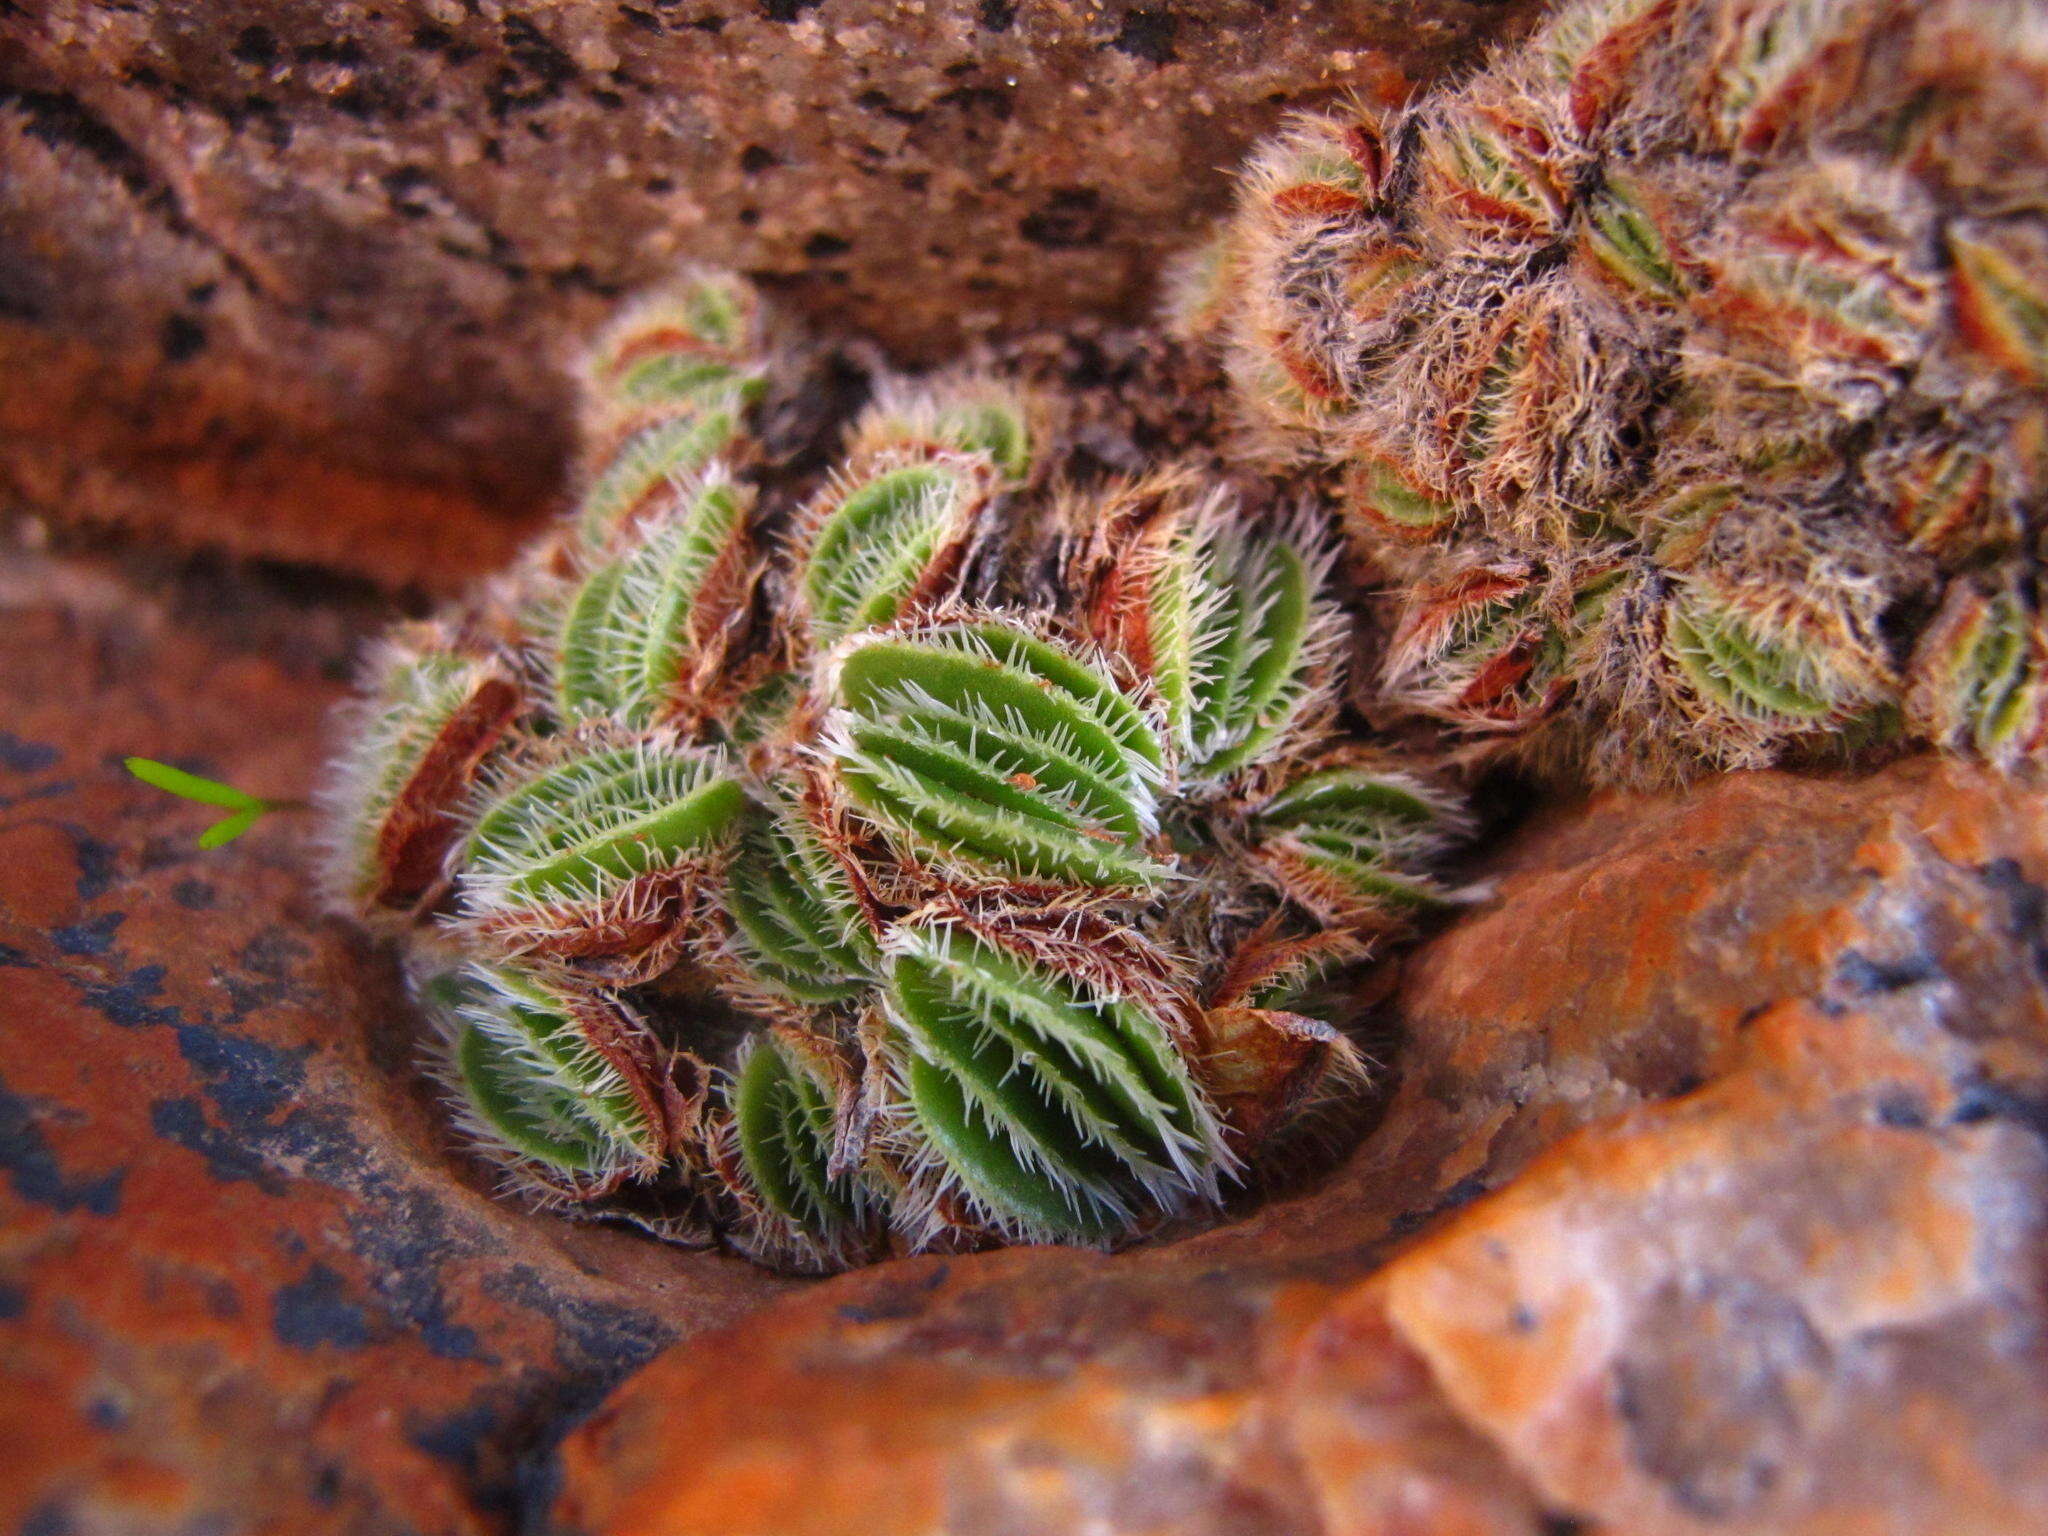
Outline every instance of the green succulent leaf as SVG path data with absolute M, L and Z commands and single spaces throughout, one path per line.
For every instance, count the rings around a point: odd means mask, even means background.
M 147 758 L 129 757 L 123 760 L 127 771 L 141 781 L 180 798 L 232 810 L 232 814 L 213 823 L 197 839 L 198 848 L 207 852 L 230 843 L 248 831 L 274 804 L 222 783 Z
M 719 406 L 734 400 L 750 405 L 762 392 L 762 381 L 721 360 L 687 354 L 656 354 L 631 365 L 620 375 L 614 390 L 620 404 L 633 407 Z
M 199 849 L 210 851 L 234 841 L 254 826 L 266 809 L 259 806 L 249 808 L 216 821 L 203 832 L 196 842 Z
M 862 639 L 839 657 L 828 741 L 842 786 L 858 810 L 909 849 L 964 875 L 978 872 L 1112 889 L 1147 888 L 1163 875 L 1144 847 L 1156 824 L 1155 792 L 1165 755 L 1151 722 L 1102 669 L 1022 629 L 996 621 L 969 621 Z
M 1700 693 L 1742 715 L 1760 719 L 1821 722 L 1837 714 L 1838 704 L 1829 686 L 1820 657 L 1763 638 L 1731 612 L 1707 602 L 1682 598 L 1673 601 L 1667 619 L 1666 652 Z
M 1995 604 L 1971 657 L 1972 689 L 1967 711 L 1974 719 L 1973 742 L 1981 754 L 1995 758 L 2033 713 L 2028 707 L 2029 685 L 2036 682 L 2030 664 L 2036 660 L 2028 618 L 2016 603 L 2007 600 Z
M 1260 851 L 1284 888 L 1329 922 L 1352 923 L 1392 920 L 1446 906 L 1448 898 L 1425 869 L 1464 834 L 1468 825 L 1456 801 L 1400 770 L 1376 766 L 1340 766 L 1307 774 L 1273 796 L 1256 816 Z
M 798 807 L 780 800 L 770 808 L 753 810 L 722 888 L 722 900 L 733 925 L 732 954 L 756 986 L 801 1004 L 822 1005 L 851 1001 L 866 992 L 877 958 L 874 940 L 844 872 Z
M 644 1034 L 639 1023 L 609 998 L 575 991 L 513 967 L 472 965 L 431 982 L 421 998 L 438 1016 L 448 1040 L 450 1086 L 456 1093 L 464 1124 L 484 1151 L 553 1185 L 607 1184 L 630 1172 L 649 1172 L 663 1153 L 663 1132 L 648 1084 L 635 1079 L 633 1042 Z
M 1434 496 L 1417 487 L 1393 464 L 1381 458 L 1362 463 L 1355 477 L 1348 511 L 1370 524 L 1378 524 L 1401 536 L 1426 537 L 1452 530 L 1460 519 L 1457 503 Z
M 1407 609 L 1386 663 L 1389 691 L 1414 708 L 1462 723 L 1483 721 L 1490 727 L 1516 724 L 1540 714 L 1550 701 L 1555 677 L 1539 674 L 1537 663 L 1554 628 L 1541 609 L 1544 590 L 1539 574 L 1517 561 L 1473 563 L 1435 586 L 1413 588 L 1404 597 Z
M 1212 527 L 1188 555 L 1199 571 L 1191 584 L 1201 593 L 1192 603 L 1184 736 L 1184 774 L 1193 779 L 1218 779 L 1256 760 L 1283 733 L 1311 697 L 1313 674 L 1324 658 L 1334 626 L 1333 612 L 1318 600 L 1319 573 L 1309 552 L 1288 538 L 1247 538 Z
M 1732 35 L 1718 48 L 1708 83 L 1707 112 L 1726 146 L 1739 152 L 1765 149 L 1782 127 L 1787 113 L 1803 91 L 1812 89 L 1813 77 L 1825 52 L 1840 42 L 1847 24 L 1855 24 L 1861 9 L 1832 0 L 1783 0 L 1739 13 Z
M 1310 824 L 1349 825 L 1379 837 L 1389 848 L 1405 845 L 1416 833 L 1436 828 L 1447 815 L 1443 800 L 1403 774 L 1360 768 L 1338 768 L 1306 775 L 1271 798 L 1260 813 L 1260 821 L 1270 827 L 1295 828 Z
M 686 330 L 703 345 L 734 353 L 745 346 L 759 306 L 758 295 L 742 280 L 728 273 L 704 273 L 685 283 L 676 296 L 674 306 Z
M 724 719 L 713 723 L 721 727 L 726 740 L 736 746 L 747 746 L 770 739 L 788 728 L 793 713 L 804 698 L 805 686 L 803 678 L 795 672 L 778 670 L 770 673 L 742 694 Z
M 604 1145 L 581 1120 L 579 1098 L 526 1074 L 518 1058 L 505 1043 L 475 1026 L 465 1026 L 455 1046 L 455 1062 L 476 1123 L 487 1127 L 512 1151 L 566 1174 L 588 1174 L 603 1166 Z
M 678 485 L 694 480 L 734 441 L 742 424 L 743 400 L 729 392 L 690 405 L 636 427 L 606 459 L 581 496 L 574 520 L 582 540 L 591 548 L 603 548 L 634 524 L 649 506 Z
M 745 808 L 745 793 L 717 755 L 681 750 L 657 741 L 641 740 L 569 753 L 564 759 L 512 774 L 482 808 L 465 849 L 464 897 L 475 916 L 503 915 L 558 905 L 600 904 L 620 894 L 635 877 L 676 868 L 723 846 Z
M 592 393 L 601 398 L 617 397 L 650 369 L 682 373 L 721 365 L 731 369 L 754 366 L 763 343 L 758 332 L 762 305 L 756 289 L 735 274 L 702 268 L 688 273 L 626 305 L 593 346 L 586 375 Z
M 1514 140 L 1502 126 L 1456 98 L 1445 104 L 1422 128 L 1420 158 L 1427 191 L 1496 236 L 1515 243 L 1548 241 L 1558 233 L 1570 204 L 1539 155 Z
M 1267 751 L 1310 701 L 1334 633 L 1334 614 L 1319 597 L 1320 561 L 1309 541 L 1290 532 L 1248 533 L 1225 501 L 1211 500 L 1183 518 L 1156 557 L 1141 544 L 1129 553 L 1145 572 L 1141 611 L 1117 610 L 1102 617 L 1115 629 L 1129 630 L 1165 710 L 1166 735 L 1174 746 L 1184 782 L 1217 782 Z
M 1989 761 L 2005 765 L 2038 748 L 2048 710 L 2048 647 L 2020 583 L 2010 575 L 1987 584 L 1966 578 L 1952 585 L 1939 616 L 1929 625 L 1913 660 L 1911 703 L 1920 725 L 1941 745 L 1972 750 Z
M 1459 441 L 1460 452 L 1468 463 L 1480 464 L 1491 456 L 1497 444 L 1500 429 L 1514 394 L 1517 378 L 1528 357 L 1528 336 L 1520 324 L 1509 324 L 1499 336 L 1466 409 Z
M 862 1220 L 862 1197 L 856 1179 L 830 1171 L 836 1112 L 833 1085 L 815 1071 L 804 1053 L 770 1032 L 750 1039 L 731 1094 L 731 1111 L 741 1163 L 760 1203 L 776 1218 L 817 1242 L 830 1244 L 844 1239 Z
M 1951 442 L 1924 453 L 1892 486 L 1892 510 L 1895 523 L 1911 547 L 1926 549 L 1951 559 L 1976 547 L 2009 544 L 2018 530 L 2008 522 L 2009 512 L 1993 497 L 1994 469 L 1987 456 L 1973 445 Z
M 905 1075 L 908 1111 L 945 1171 L 998 1224 L 1032 1236 L 1098 1240 L 1142 1211 L 1172 1210 L 1214 1193 L 1224 1164 L 1213 1118 L 1165 1024 L 1134 997 L 1114 997 L 955 926 L 907 925 L 891 936 L 885 1006 L 908 1051 Z
M 358 696 L 342 714 L 341 747 L 318 796 L 330 830 L 323 873 L 330 899 L 361 912 L 407 908 L 441 881 L 446 853 L 461 837 L 459 812 L 482 765 L 505 739 L 522 704 L 521 690 L 504 664 L 456 652 L 438 626 L 418 626 L 389 641 L 377 651 Z
M 1895 278 L 1879 264 L 1795 246 L 1790 249 L 1740 248 L 1724 265 L 1717 282 L 1763 312 L 1783 316 L 1785 334 L 1818 338 L 1849 356 L 1883 359 L 1896 366 L 1909 365 L 1925 347 L 1933 311 L 1930 291 Z
M 914 595 L 932 596 L 958 564 L 989 490 L 972 461 L 939 457 L 897 462 L 862 482 L 830 490 L 813 513 L 815 525 L 802 556 L 801 579 L 812 642 L 821 648 L 856 630 L 889 622 Z
M 1003 483 L 1014 486 L 1028 479 L 1037 445 L 1034 440 L 1033 411 L 1028 394 L 1006 381 L 987 375 L 957 374 L 913 382 L 886 378 L 850 435 L 850 457 L 856 462 L 931 455 L 934 450 L 987 463 Z
M 658 723 L 689 692 L 693 671 L 745 595 L 747 499 L 733 482 L 718 477 L 697 487 L 672 514 L 625 555 L 590 572 L 567 606 L 560 625 L 556 677 L 559 708 L 570 719 L 611 717 L 624 725 L 643 728 Z
M 1948 245 L 1954 264 L 1952 288 L 1962 325 L 1970 340 L 2019 381 L 2037 389 L 2048 384 L 2048 281 L 2044 281 L 2038 244 L 2031 264 L 2022 257 L 2023 247 L 2002 245 L 1991 229 L 1961 224 L 1949 232 Z
M 939 417 L 940 438 L 961 452 L 986 454 L 1007 482 L 1021 482 L 1029 476 L 1034 448 L 1027 415 L 1020 405 L 1004 399 L 987 398 L 959 402 L 941 410 Z
M 1624 173 L 1612 174 L 1588 205 L 1585 236 L 1589 249 L 1602 266 L 1625 284 L 1652 298 L 1672 302 L 1685 298 L 1691 286 L 1649 210 L 1642 189 Z

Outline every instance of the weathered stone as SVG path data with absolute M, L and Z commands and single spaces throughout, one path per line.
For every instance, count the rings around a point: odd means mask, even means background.
M 43 1533 L 503 1531 L 520 1456 L 567 1411 L 667 1342 L 724 1321 L 786 1287 L 736 1260 L 660 1248 L 625 1233 L 534 1217 L 491 1197 L 489 1174 L 451 1157 L 441 1115 L 414 1071 L 411 1027 L 387 960 L 315 909 L 304 864 L 304 819 L 281 814 L 217 855 L 193 849 L 206 810 L 166 800 L 120 770 L 125 752 L 172 758 L 274 795 L 304 792 L 348 631 L 341 612 L 221 586 L 151 599 L 104 574 L 13 555 L 0 562 L 7 658 L 0 679 L 0 1395 L 0 1530 Z
M 1329 1531 L 1368 1531 L 1411 1490 L 1411 1427 L 1368 1425 L 1348 1443 L 1330 1424 L 1357 1424 L 1356 1403 L 1380 1396 L 1387 1348 L 1423 1362 L 1438 1404 L 1516 1471 L 1542 1507 L 1622 1532 L 1675 1533 L 1904 1529 L 1986 1533 L 2040 1530 L 2048 1519 L 2048 1386 L 2040 1360 L 2048 1149 L 2026 1119 L 1977 1114 L 1979 1056 L 1950 1037 L 1920 1001 L 1847 1012 L 1788 1002 L 1751 1024 L 1740 1066 L 1698 1091 L 1575 1134 L 1344 1298 L 1307 1341 L 1283 1411 L 1320 1486 Z M 1523 1530 L 1526 1522 L 1494 1519 L 1479 1529 Z
M 589 1533 L 1112 1530 L 1469 1533 L 1941 1530 L 2048 1531 L 2048 1148 L 2048 997 L 2043 981 L 2044 797 L 1972 771 L 1919 760 L 1863 781 L 1741 775 L 1665 799 L 1611 797 L 1553 814 L 1494 860 L 1497 894 L 1416 957 L 1397 996 L 1401 1077 L 1381 1125 L 1322 1187 L 1213 1232 L 1109 1258 L 1029 1250 L 884 1267 L 806 1291 L 644 1368 L 564 1443 L 559 1523 Z
M 1530 0 L 1398 2 L 1013 4 L 1003 0 L 717 0 L 395 7 L 354 0 L 318 6 L 57 0 L 0 14 L 0 486 L 46 513 L 428 585 L 500 563 L 551 487 L 565 445 L 564 360 L 615 297 L 685 256 L 745 269 L 823 330 L 873 337 L 908 360 L 948 359 L 968 337 L 1093 314 L 1142 312 L 1162 256 L 1191 242 L 1222 205 L 1226 170 L 1286 104 L 1437 71 L 1534 7 Z

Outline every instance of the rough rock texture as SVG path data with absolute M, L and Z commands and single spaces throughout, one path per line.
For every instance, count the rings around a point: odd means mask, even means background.
M 204 817 L 126 779 L 118 756 L 144 750 L 283 796 L 304 791 L 352 635 L 383 616 L 342 588 L 65 563 L 9 547 L 0 572 L 0 1530 L 40 1536 L 562 1531 L 624 1536 L 1095 1532 L 1187 1536 L 1567 1536 L 2048 1531 L 2048 795 L 1918 760 L 1861 781 L 1764 775 L 1555 809 L 1486 858 L 1493 894 L 1410 961 L 1389 1005 L 1395 1062 L 1383 1118 L 1336 1173 L 1229 1226 L 1116 1256 L 1034 1249 L 893 1264 L 818 1285 L 516 1210 L 448 1149 L 385 958 L 310 907 L 300 822 L 279 816 L 221 855 L 192 849 Z M 701 0 L 162 5 L 0 3 L 0 497 L 56 516 L 434 588 L 502 560 L 548 494 L 563 447 L 562 358 L 609 297 L 688 250 L 756 272 L 795 311 L 926 360 L 978 335 L 1144 304 L 1150 267 L 1217 208 L 1224 165 L 1290 99 L 1437 70 L 1529 9 L 1472 2 Z M 1046 377 L 1092 373 L 1095 450 L 1202 437 L 1201 419 L 1149 415 L 1148 363 L 1071 330 L 1036 356 Z
M 386 962 L 310 907 L 297 824 L 279 817 L 221 856 L 193 850 L 204 809 L 167 802 L 120 772 L 119 755 L 146 749 L 282 795 L 305 787 L 347 629 L 338 612 L 217 585 L 151 599 L 103 574 L 13 555 L 0 564 L 0 623 L 9 638 L 0 684 L 0 1448 L 0 1531 L 70 1536 L 267 1532 L 470 1532 L 506 1530 L 520 1455 L 558 1418 L 665 1343 L 733 1317 L 784 1285 L 731 1259 L 660 1249 L 622 1233 L 530 1218 L 488 1196 L 488 1175 L 451 1161 L 439 1118 L 410 1069 L 409 1027 Z
M 1434 74 L 1534 9 L 1530 1 L 1146 0 L 689 0 L 291 4 L 56 0 L 0 9 L 0 489 L 46 512 L 429 585 L 500 562 L 551 486 L 564 446 L 562 361 L 614 296 L 687 255 L 748 270 L 821 329 L 870 336 L 910 361 L 953 356 L 968 335 L 1145 306 L 1160 256 L 1189 243 L 1221 205 L 1226 168 L 1287 103 Z
M 1074 1530 L 1408 1535 L 2048 1531 L 2048 801 L 1971 771 L 1916 760 L 1864 781 L 1737 776 L 1672 799 L 1609 798 L 1555 814 L 1502 851 L 1495 897 L 1418 955 L 1399 994 L 1400 1081 L 1383 1123 L 1325 1186 L 1206 1236 L 1110 1258 L 1035 1250 L 888 1266 L 807 1290 L 646 1367 L 564 1442 L 554 1514 L 563 1529 L 640 1536 Z

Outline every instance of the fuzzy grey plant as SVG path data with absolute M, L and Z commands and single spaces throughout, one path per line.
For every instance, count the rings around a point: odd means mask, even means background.
M 1298 119 L 1253 156 L 1229 228 L 1180 278 L 1173 300 L 1186 330 L 1222 336 L 1247 455 L 1331 479 L 1356 549 L 1386 586 L 1394 639 L 1379 683 L 1385 699 L 1564 776 L 1658 783 L 1710 768 L 1850 758 L 1918 739 L 2016 768 L 2046 751 L 2040 561 L 2048 458 L 2048 14 L 2030 0 L 1572 0 L 1464 79 L 1405 102 L 1360 101 Z M 1998 655 L 1973 663 L 1953 651 L 1992 592 Z

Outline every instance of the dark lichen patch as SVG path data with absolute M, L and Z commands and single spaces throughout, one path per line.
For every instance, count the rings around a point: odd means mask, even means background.
M 315 1263 L 300 1280 L 278 1288 L 272 1300 L 272 1329 L 277 1339 L 288 1347 L 305 1350 L 328 1347 L 350 1350 L 363 1348 L 374 1336 L 368 1309 L 348 1296 L 341 1276 L 325 1264 Z
M 310 1046 L 287 1049 L 210 1025 L 182 1022 L 174 1027 L 180 1054 L 204 1081 L 207 1094 L 233 1130 L 250 1134 L 259 1130 L 277 1111 L 299 1099 L 304 1087 L 303 1061 L 311 1052 Z
M 481 1509 L 504 1518 L 513 1514 L 519 1493 L 514 1467 L 506 1451 L 506 1441 L 517 1437 L 517 1427 L 507 1423 L 497 1394 L 490 1394 L 455 1412 L 411 1428 L 407 1436 L 415 1446 L 456 1468 Z
M 365 1211 L 350 1221 L 352 1244 L 372 1270 L 374 1290 L 389 1313 L 415 1331 L 433 1354 L 443 1359 L 494 1361 L 474 1329 L 456 1320 L 440 1276 L 443 1265 L 462 1249 L 450 1230 L 444 1208 L 425 1189 L 399 1182 L 379 1169 L 361 1167 L 361 1152 L 356 1153 L 357 1183 L 367 1198 Z
M 1837 964 L 1837 980 L 1855 993 L 1867 996 L 1894 993 L 1938 979 L 1941 974 L 1938 964 L 1932 957 L 1922 954 L 1909 955 L 1899 959 L 1875 959 L 1855 949 L 1845 950 Z
M 2048 979 L 2048 891 L 2028 877 L 2017 860 L 2004 858 L 1981 865 L 1976 873 L 1986 886 L 2006 903 L 2008 930 L 2012 938 L 2027 948 L 2038 975 Z
M 230 56 L 241 63 L 256 67 L 268 67 L 276 62 L 280 53 L 280 45 L 274 33 L 267 27 L 252 23 L 242 28 L 229 48 Z
M 62 755 L 60 749 L 45 743 L 26 740 L 0 729 L 0 768 L 12 773 L 26 775 L 40 773 L 59 762 Z
M 123 1029 L 176 1024 L 182 1020 L 182 1009 L 176 1005 L 153 1006 L 151 1000 L 162 992 L 167 969 L 161 964 L 153 963 L 134 968 L 114 983 L 86 982 L 79 987 L 83 1000 L 109 1022 Z
M 935 99 L 935 106 L 949 108 L 968 118 L 985 117 L 997 122 L 1009 121 L 1014 114 L 1014 101 L 1010 92 L 995 86 L 976 84 L 956 87 L 943 93 Z M 976 130 L 970 123 L 964 130 L 972 135 Z
M 1141 9 L 1126 12 L 1110 46 L 1120 52 L 1156 65 L 1164 65 L 1176 61 L 1175 40 L 1179 21 L 1168 9 Z
M 952 1268 L 948 1263 L 938 1263 L 913 1279 L 879 1288 L 876 1294 L 861 1302 L 844 1304 L 837 1309 L 838 1316 L 850 1322 L 863 1325 L 905 1321 L 923 1316 L 928 1309 L 930 1296 L 944 1284 Z
M 25 114 L 27 135 L 54 149 L 73 149 L 88 155 L 138 197 L 149 197 L 153 189 L 144 160 L 121 134 L 74 95 L 62 92 L 0 90 L 0 105 L 13 105 Z
M 128 914 L 113 911 L 51 930 L 48 938 L 59 954 L 74 957 L 104 956 L 112 948 L 114 936 Z
M 195 878 L 179 880 L 171 889 L 171 899 L 184 910 L 195 912 L 209 910 L 215 905 L 218 898 L 216 888 L 207 881 Z
M 182 313 L 175 313 L 166 317 L 160 332 L 160 350 L 165 361 L 173 364 L 187 362 L 201 354 L 207 346 L 208 336 L 207 328 L 201 321 Z
M 427 22 L 416 26 L 411 35 L 411 42 L 414 47 L 434 54 L 450 65 L 460 65 L 477 56 L 479 50 L 476 46 L 459 40 L 450 29 L 437 23 Z
M 1489 1185 L 1484 1173 L 1468 1175 L 1454 1184 L 1426 1209 L 1406 1213 L 1389 1224 L 1387 1237 L 1394 1239 L 1405 1237 L 1422 1229 L 1438 1218 L 1460 1209 L 1487 1192 Z
M 1891 1091 L 1881 1096 L 1876 1105 L 1876 1117 L 1879 1124 L 1895 1129 L 1918 1130 L 1926 1128 L 1930 1124 L 1928 1106 L 1918 1097 L 1906 1091 Z
M 2048 1096 L 2031 1095 L 2000 1083 L 1980 1082 L 1968 1086 L 1959 1096 L 1952 1118 L 1955 1124 L 1969 1125 L 1994 1120 L 2006 1122 L 2025 1130 L 2048 1144 Z
M 510 62 L 497 68 L 485 92 L 490 115 L 501 122 L 516 114 L 533 111 L 556 101 L 580 75 L 574 60 L 523 16 L 511 15 L 501 25 L 501 38 Z
M 114 886 L 119 876 L 120 862 L 118 851 L 113 844 L 92 835 L 76 825 L 65 823 L 64 830 L 72 841 L 77 874 L 73 890 L 80 903 L 94 903 Z
M 233 1133 L 211 1124 L 199 1099 L 188 1095 L 154 1101 L 150 1109 L 150 1125 L 157 1135 L 203 1158 L 210 1176 L 221 1183 L 251 1183 L 268 1195 L 283 1195 L 288 1181 L 257 1151 L 247 1145 Z
M 105 1218 L 119 1212 L 126 1168 L 88 1174 L 66 1172 L 40 1129 L 32 1102 L 12 1091 L 0 1080 L 0 1167 L 6 1170 L 17 1197 L 61 1214 L 80 1212 Z
M 1088 187 L 1075 187 L 1055 191 L 1041 207 L 1019 221 L 1019 232 L 1024 239 L 1041 248 L 1055 250 L 1086 248 L 1102 244 L 1107 228 L 1107 217 L 1099 191 Z
M 635 1308 L 564 1295 L 549 1287 L 537 1269 L 521 1264 L 487 1282 L 487 1289 L 495 1296 L 547 1316 L 559 1330 L 558 1359 L 564 1368 L 605 1385 L 642 1363 L 673 1339 L 673 1329 L 652 1313 Z

